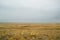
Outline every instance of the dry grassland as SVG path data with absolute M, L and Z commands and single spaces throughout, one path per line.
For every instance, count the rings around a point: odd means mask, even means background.
M 58 23 L 56 23 L 52 24 L 54 23 L 50 24 L 21 24 L 9 23 L 11 24 L 7 23 L 9 24 L 0 24 L 0 40 L 60 40 L 60 24 Z

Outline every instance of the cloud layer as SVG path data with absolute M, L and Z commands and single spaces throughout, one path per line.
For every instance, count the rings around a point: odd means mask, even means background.
M 60 4 L 59 6 L 60 2 L 59 3 L 60 0 L 0 0 L 0 22 L 38 22 L 36 23 L 40 22 L 38 23 L 43 22 L 43 23 L 46 22 L 46 23 L 49 22 L 60 22 Z

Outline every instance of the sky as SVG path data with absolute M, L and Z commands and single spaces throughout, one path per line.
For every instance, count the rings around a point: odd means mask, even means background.
M 31 23 L 29 22 L 34 23 L 48 23 L 52 22 L 50 23 L 55 22 L 59 22 L 60 24 L 60 0 L 0 0 L 0 22 L 22 22 L 22 23 L 26 22 Z

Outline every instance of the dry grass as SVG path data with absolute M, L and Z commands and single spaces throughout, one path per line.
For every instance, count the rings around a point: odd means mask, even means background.
M 60 24 L 17 24 L 11 23 L 13 24 L 0 24 L 0 40 L 60 40 Z

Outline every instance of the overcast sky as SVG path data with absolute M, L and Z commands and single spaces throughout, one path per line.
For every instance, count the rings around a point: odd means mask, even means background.
M 50 22 L 60 22 L 60 0 L 0 0 L 0 22 L 30 22 L 35 23 L 33 22 L 42 23 L 47 22 L 45 23 Z

